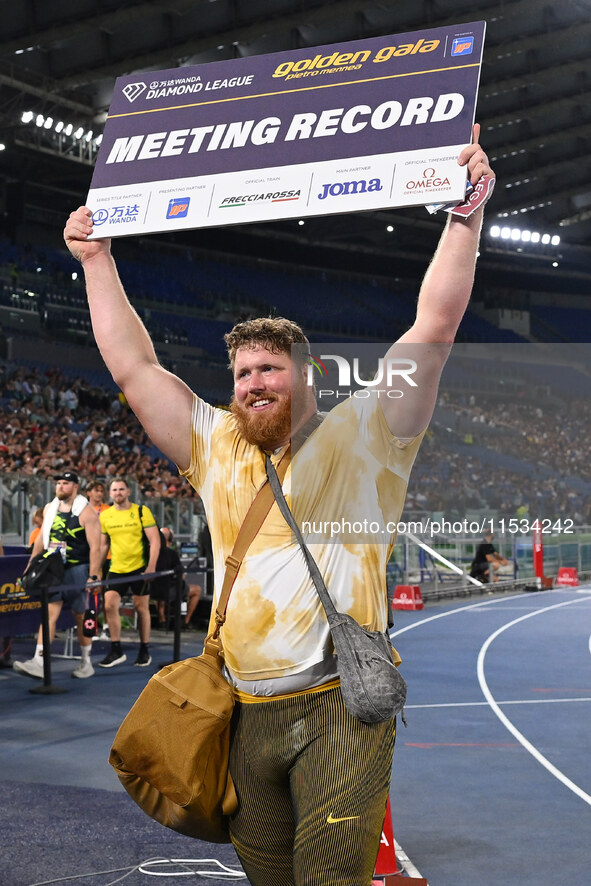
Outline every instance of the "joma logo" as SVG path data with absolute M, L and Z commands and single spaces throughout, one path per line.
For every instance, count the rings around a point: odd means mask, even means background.
M 334 197 L 381 191 L 383 188 L 380 178 L 375 178 L 368 181 L 363 179 L 355 181 L 328 183 L 321 186 L 322 190 L 318 195 L 318 199 L 322 200 L 330 196 Z

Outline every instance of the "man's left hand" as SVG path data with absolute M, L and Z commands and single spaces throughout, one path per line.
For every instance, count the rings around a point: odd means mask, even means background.
M 472 185 L 475 185 L 483 175 L 495 176 L 485 152 L 479 143 L 480 129 L 480 124 L 474 124 L 473 129 L 473 137 L 472 144 L 465 147 L 461 152 L 458 158 L 458 165 L 468 167 L 468 178 Z

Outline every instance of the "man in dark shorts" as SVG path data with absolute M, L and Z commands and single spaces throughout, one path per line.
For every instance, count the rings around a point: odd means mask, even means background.
M 121 624 L 119 610 L 121 599 L 127 592 L 132 594 L 134 607 L 137 614 L 140 639 L 140 646 L 135 664 L 145 668 L 152 662 L 148 645 L 150 636 L 149 585 L 143 579 L 137 580 L 137 576 L 145 572 L 155 572 L 160 546 L 160 536 L 155 520 L 149 508 L 130 502 L 130 489 L 125 478 L 116 478 L 111 481 L 109 492 L 114 506 L 100 513 L 101 541 L 101 553 L 105 559 L 110 545 L 111 557 L 104 599 L 105 614 L 111 639 L 111 647 L 107 656 L 98 665 L 104 668 L 111 668 L 123 663 L 128 659 L 121 646 Z M 110 587 L 109 580 L 129 578 Z M 147 555 L 144 537 L 150 547 Z
M 44 507 L 41 531 L 35 540 L 31 553 L 31 559 L 44 551 L 51 552 L 57 550 L 61 552 L 65 568 L 63 586 L 73 586 L 68 590 L 48 589 L 50 643 L 54 639 L 57 621 L 65 601 L 69 606 L 75 618 L 81 651 L 81 664 L 75 668 L 72 675 L 78 678 L 86 678 L 95 674 L 91 661 L 91 639 L 83 635 L 83 617 L 87 604 L 86 582 L 99 578 L 101 561 L 100 544 L 100 526 L 98 517 L 85 497 L 79 494 L 79 477 L 74 471 L 65 470 L 56 477 L 56 497 Z M 40 626 L 37 641 L 36 650 L 32 659 L 23 662 L 15 661 L 12 667 L 19 673 L 39 679 L 43 679 L 43 650 L 42 631 Z
M 154 579 L 151 583 L 150 595 L 153 601 L 157 601 L 158 617 L 158 627 L 164 631 L 168 626 L 171 612 L 171 603 L 174 598 L 176 578 L 173 574 Z M 171 570 L 182 571 L 179 554 L 173 545 L 174 541 L 174 535 L 172 529 L 168 527 L 162 527 L 160 534 L 161 547 L 157 565 L 158 572 Z

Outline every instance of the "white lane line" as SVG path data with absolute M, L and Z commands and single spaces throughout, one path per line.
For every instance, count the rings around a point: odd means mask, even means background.
M 494 600 L 484 601 L 464 606 L 422 619 L 396 631 L 390 633 L 391 640 L 392 639 L 408 631 L 435 620 L 448 616 L 474 609 L 478 607 L 488 606 L 507 602 L 507 598 L 499 598 Z M 530 596 L 532 595 L 528 592 L 511 597 L 512 600 Z M 538 594 L 552 593 L 552 591 L 542 591 Z
M 408 877 L 424 879 L 421 874 L 412 862 L 406 853 L 394 837 L 395 855 Z
M 510 700 L 495 702 L 500 706 L 513 705 L 536 704 L 570 703 L 573 702 L 591 702 L 591 697 L 576 697 L 570 698 L 548 699 L 549 698 L 532 699 Z M 432 704 L 405 704 L 405 710 L 437 708 L 450 708 L 490 706 L 486 700 L 481 702 L 434 703 Z
M 500 604 L 519 599 L 528 598 L 531 600 L 532 595 L 531 591 L 507 597 L 497 598 L 493 600 L 482 601 L 446 611 L 442 613 L 422 619 L 398 630 L 393 632 L 389 632 L 391 639 L 419 626 L 427 623 L 447 616 L 472 610 L 482 607 L 493 605 L 497 605 L 502 608 Z M 536 598 L 541 599 L 543 595 L 555 593 L 557 590 L 562 592 L 570 590 L 566 588 L 555 588 L 536 592 Z M 591 588 L 587 589 L 576 589 L 575 593 L 579 594 L 584 593 L 591 593 Z M 540 610 L 536 608 L 534 614 Z M 591 636 L 590 638 L 590 650 L 591 648 Z M 579 602 L 583 599 L 584 598 L 579 598 Z
M 536 605 L 526 606 L 528 605 L 512 606 L 506 606 L 498 606 L 495 611 L 518 611 L 523 612 L 527 610 L 536 610 L 540 607 Z M 475 610 L 470 614 L 479 614 L 483 611 L 486 615 L 486 611 L 482 610 Z M 587 600 L 586 602 L 591 603 L 591 600 Z
M 505 715 L 494 698 L 488 686 L 484 673 L 484 665 L 486 654 L 490 646 L 499 635 L 516 624 L 539 614 L 579 602 L 582 597 L 542 608 L 536 612 L 528 613 L 509 622 L 490 635 L 481 648 L 478 656 L 477 667 L 478 680 L 484 696 L 493 711 L 506 728 L 522 745 L 532 756 L 564 785 L 591 806 L 591 796 L 567 777 L 564 773 L 555 766 L 530 742 L 524 736 Z

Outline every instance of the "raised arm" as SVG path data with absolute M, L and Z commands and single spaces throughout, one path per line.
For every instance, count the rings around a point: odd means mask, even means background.
M 437 248 L 420 288 L 415 321 L 411 327 L 388 351 L 386 358 L 413 360 L 417 365 L 412 377 L 418 387 L 404 389 L 402 398 L 381 400 L 387 422 L 393 434 L 402 437 L 411 437 L 421 432 L 429 423 L 436 400 L 440 376 L 471 295 L 483 216 L 482 207 L 466 218 L 449 215 Z M 478 143 L 480 128 L 478 124 L 474 125 L 473 142 L 459 154 L 458 163 L 467 167 L 469 179 L 474 186 L 483 175 L 493 175 L 486 154 Z
M 142 322 L 128 300 L 122 285 L 111 253 L 109 240 L 87 240 L 92 228 L 91 211 L 85 207 L 81 207 L 70 215 L 64 231 L 64 239 L 71 253 L 82 265 L 84 271 L 93 332 L 101 354 L 116 383 L 124 393 L 127 400 L 152 441 L 183 470 L 190 464 L 190 425 L 193 396 L 187 385 L 159 364 L 150 338 Z
M 420 289 L 415 322 L 411 328 L 400 340 L 421 343 L 442 342 L 453 343 L 457 330 L 467 307 L 473 286 L 475 268 L 483 217 L 483 206 L 466 219 L 450 214 L 435 253 Z M 478 143 L 480 128 L 477 123 L 474 128 L 474 141 L 462 151 L 458 159 L 458 164 L 468 167 L 468 178 L 474 186 L 483 175 L 493 175 L 486 154 Z

